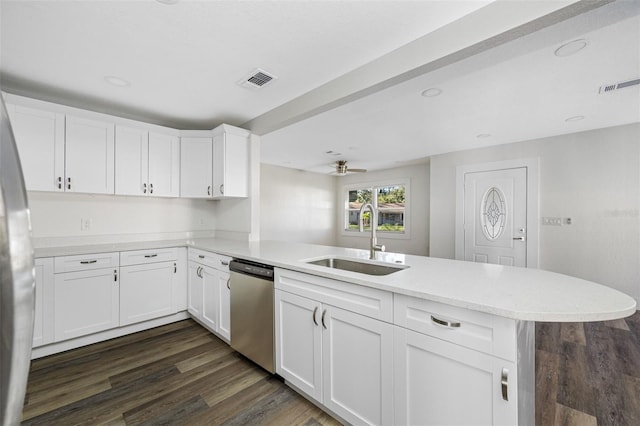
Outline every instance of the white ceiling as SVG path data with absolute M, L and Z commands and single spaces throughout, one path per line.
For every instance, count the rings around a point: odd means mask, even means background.
M 183 129 L 210 129 L 223 122 L 235 125 L 247 124 L 287 105 L 295 107 L 311 92 L 326 111 L 272 127 L 278 130 L 262 135 L 262 162 L 327 173 L 327 164 L 337 159 L 347 159 L 352 167 L 374 169 L 386 168 L 445 152 L 530 139 L 640 121 L 640 86 L 598 96 L 599 85 L 640 77 L 640 1 L 621 1 L 587 12 L 541 30 L 386 88 L 337 103 L 318 90 L 358 69 L 362 78 L 374 75 L 374 61 L 389 57 L 417 40 L 424 39 L 488 10 L 508 9 L 510 2 L 466 1 L 181 1 L 171 6 L 152 1 L 1 1 L 0 6 L 0 72 L 2 90 Z M 258 66 L 278 76 L 276 81 L 257 92 L 240 87 L 235 83 Z M 552 53 L 559 45 L 579 37 L 588 40 L 588 47 L 572 56 L 559 58 Z M 103 80 L 110 74 L 130 81 L 129 87 L 113 87 Z M 553 2 L 523 0 L 515 6 L 521 10 Z M 431 87 L 441 88 L 441 96 L 424 98 L 419 93 Z M 584 121 L 566 122 L 566 117 L 584 115 Z M 479 34 L 487 29 L 468 27 Z M 330 150 L 342 153 L 338 156 L 324 153 Z

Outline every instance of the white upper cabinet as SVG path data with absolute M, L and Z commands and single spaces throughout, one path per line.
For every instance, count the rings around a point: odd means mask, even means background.
M 65 186 L 67 192 L 78 192 L 100 194 L 114 194 L 114 124 L 66 115 L 66 130 L 65 149 L 66 155 L 65 172 Z
M 36 191 L 64 191 L 64 174 L 65 152 L 64 146 L 65 128 L 65 115 L 57 113 L 26 107 L 8 104 L 8 110 L 20 157 L 27 190 Z
M 212 180 L 212 138 L 202 137 L 182 137 L 180 149 L 180 193 L 181 197 L 196 198 L 211 198 Z
M 213 147 L 213 198 L 248 197 L 249 166 L 249 148 L 248 143 L 249 133 L 245 130 L 236 128 L 226 125 L 222 125 L 214 130 Z
M 175 197 L 179 196 L 179 155 L 179 138 L 175 136 L 149 132 L 147 130 L 116 126 L 115 149 L 115 193 L 121 195 L 142 195 Z

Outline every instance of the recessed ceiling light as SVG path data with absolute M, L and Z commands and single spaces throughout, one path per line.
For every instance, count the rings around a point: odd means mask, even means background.
M 420 94 L 424 97 L 434 97 L 440 95 L 442 92 L 442 90 L 438 88 L 430 88 L 425 90 Z
M 482 138 L 487 138 L 491 137 L 491 134 L 487 134 L 486 133 L 482 134 L 479 134 L 475 137 L 479 138 L 484 139 Z
M 559 47 L 554 52 L 555 56 L 562 57 L 566 57 L 574 54 L 585 48 L 588 44 L 588 41 L 585 39 L 577 39 L 566 43 Z
M 567 122 L 574 122 L 583 120 L 585 117 L 586 116 L 579 115 L 577 116 L 573 116 L 566 119 L 564 120 Z
M 120 87 L 125 87 L 130 86 L 130 82 L 116 76 L 105 76 L 104 79 L 106 82 L 112 85 Z

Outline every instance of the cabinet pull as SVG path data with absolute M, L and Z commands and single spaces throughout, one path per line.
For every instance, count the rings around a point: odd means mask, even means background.
M 198 269 L 197 273 L 198 277 L 203 278 L 202 273 L 203 269 L 202 267 L 198 267 Z
M 224 194 L 224 184 L 221 184 L 219 188 L 220 189 L 220 193 L 223 194 Z
M 117 275 L 117 271 L 118 270 L 114 269 L 114 282 L 117 282 L 117 277 L 118 279 Z
M 177 273 L 177 265 L 175 261 L 174 264 L 174 274 Z
M 150 190 L 150 194 L 153 194 L 153 184 L 151 183 L 149 184 Z
M 143 193 L 146 194 L 147 190 L 147 184 L 145 183 L 143 183 Z
M 58 189 L 62 189 L 62 177 L 58 177 L 57 182 L 58 180 Z
M 318 326 L 318 323 L 316 317 L 317 312 L 318 308 L 317 306 L 315 307 L 314 308 L 313 314 L 312 318 L 315 325 Z
M 229 264 L 229 262 L 228 261 L 224 261 L 222 260 L 220 261 L 221 265 L 226 266 L 230 265 Z
M 321 322 L 324 329 L 327 329 L 327 325 L 326 327 L 325 320 L 326 310 L 323 310 L 323 312 L 321 318 Z
M 226 284 L 228 289 L 230 290 L 230 277 L 229 279 L 228 277 L 227 282 Z
M 71 187 L 71 179 L 69 176 L 67 179 L 67 189 L 69 189 L 70 191 Z
M 506 368 L 502 368 L 501 379 L 501 385 L 502 397 L 504 401 L 508 401 L 508 378 L 509 370 Z
M 79 262 L 82 264 L 92 264 L 97 263 L 97 260 L 93 259 L 95 260 L 85 260 Z
M 210 197 L 211 193 L 211 186 L 208 186 L 207 189 L 207 195 L 209 195 Z
M 156 254 L 147 254 L 149 255 L 144 255 L 145 258 L 153 258 L 159 256 Z
M 206 257 L 203 255 L 199 255 L 197 256 L 201 259 L 204 259 Z
M 444 320 L 439 319 L 435 317 L 432 314 L 431 319 L 434 323 L 444 326 L 452 328 L 458 328 L 462 325 L 461 324 L 460 322 L 452 322 Z

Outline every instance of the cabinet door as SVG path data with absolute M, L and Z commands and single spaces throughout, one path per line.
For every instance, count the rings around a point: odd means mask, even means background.
M 247 137 L 232 134 L 227 132 L 214 136 L 213 143 L 213 198 L 242 197 L 248 197 L 248 191 L 249 159 Z
M 395 424 L 402 425 L 414 424 L 427 425 L 458 425 L 462 424 L 485 425 L 517 425 L 517 376 L 514 364 L 489 355 L 395 326 L 394 333 L 394 348 Z M 503 368 L 508 372 L 508 401 L 503 400 L 501 381 Z
M 297 388 L 318 401 L 322 400 L 322 350 L 321 306 L 319 302 L 276 289 L 275 296 L 276 309 L 275 314 L 276 372 Z
M 215 269 L 203 266 L 200 273 L 203 283 L 203 293 L 202 322 L 212 331 L 218 331 L 219 301 L 219 284 L 218 273 Z
M 127 325 L 172 314 L 175 312 L 173 306 L 173 290 L 176 273 L 175 263 L 171 261 L 122 267 L 120 267 L 120 326 Z
M 211 198 L 212 172 L 212 163 L 213 159 L 212 150 L 212 138 L 181 138 L 180 147 L 180 197 L 203 198 Z
M 217 271 L 218 289 L 219 293 L 218 298 L 219 303 L 218 308 L 218 328 L 217 330 L 219 335 L 230 342 L 230 275 L 228 272 Z
M 121 126 L 116 126 L 115 133 L 115 193 L 122 195 L 148 195 L 148 132 L 144 130 L 128 128 Z
M 325 305 L 322 316 L 323 336 L 322 344 L 323 362 L 323 405 L 352 424 L 361 424 L 386 425 L 393 424 L 393 325 L 337 308 Z
M 12 127 L 15 137 L 27 190 L 38 191 L 64 191 L 63 181 L 64 177 L 64 157 L 65 153 L 64 142 L 65 123 L 64 115 L 30 108 L 12 105 L 7 105 Z
M 94 270 L 55 274 L 54 283 L 54 314 L 55 342 L 94 333 L 119 326 L 119 296 L 118 269 L 98 269 Z
M 99 194 L 114 194 L 114 124 L 81 118 L 66 116 L 65 162 L 66 192 L 79 192 Z
M 177 248 L 177 261 L 175 262 L 176 278 L 174 281 L 174 308 L 176 312 L 186 311 L 188 308 L 188 275 L 187 250 L 185 247 Z
M 197 319 L 202 319 L 203 299 L 203 280 L 200 275 L 200 273 L 202 266 L 194 262 L 189 262 L 188 273 L 188 312 Z
M 40 258 L 35 260 L 35 311 L 34 322 L 33 347 L 44 345 L 53 342 L 54 335 L 53 324 L 53 291 L 53 258 Z
M 180 159 L 179 138 L 175 136 L 167 135 L 156 133 L 149 133 L 148 171 L 149 194 L 155 196 L 178 197 L 180 189 L 179 185 L 180 177 Z

